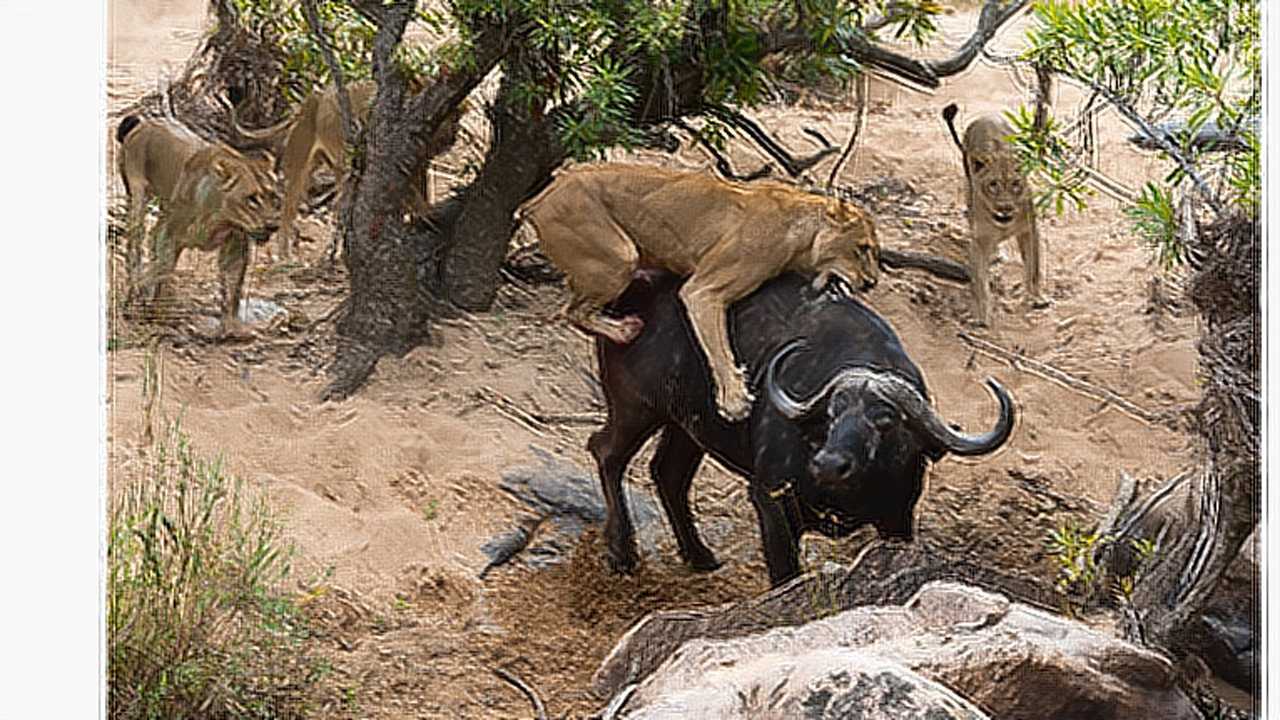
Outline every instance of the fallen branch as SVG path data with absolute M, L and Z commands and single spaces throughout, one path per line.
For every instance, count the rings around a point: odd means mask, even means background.
M 905 269 L 909 268 L 922 269 L 944 279 L 962 283 L 968 283 L 972 281 L 967 267 L 957 262 L 928 254 L 909 251 L 900 251 L 881 248 L 880 263 L 883 267 L 898 269 Z
M 535 717 L 538 720 L 547 720 L 545 705 L 535 690 L 515 675 L 501 668 L 495 667 L 491 669 L 493 673 L 501 679 L 517 688 L 527 696 L 531 701 L 534 707 Z
M 818 163 L 839 149 L 829 145 L 809 157 L 797 159 L 764 131 L 757 123 L 741 113 L 727 108 L 708 108 L 707 113 L 742 132 L 771 157 L 776 160 L 791 177 L 798 177 Z
M 964 342 L 983 354 L 1008 362 L 1014 368 L 1055 382 L 1093 398 L 1109 404 L 1139 420 L 1149 424 L 1159 423 L 1159 416 L 1139 406 L 1111 391 L 1071 375 L 1048 364 L 1007 349 L 962 331 L 957 334 Z

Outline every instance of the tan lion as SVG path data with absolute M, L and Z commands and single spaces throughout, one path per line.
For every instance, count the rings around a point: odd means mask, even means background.
M 282 258 L 289 258 L 296 235 L 294 226 L 300 206 L 318 162 L 322 161 L 339 174 L 346 168 L 346 146 L 336 86 L 329 85 L 308 95 L 294 115 L 268 128 L 248 129 L 241 126 L 232 107 L 232 120 L 237 132 L 250 139 L 258 142 L 277 155 L 279 169 L 283 177 L 284 189 L 279 236 L 279 252 Z M 464 102 L 439 128 L 429 142 L 428 158 L 446 151 L 454 142 L 460 129 L 460 121 L 468 106 Z M 377 88 L 374 80 L 352 82 L 346 86 L 356 121 L 362 123 L 367 119 Z M 419 216 L 425 215 L 431 203 L 427 195 L 427 167 L 423 166 L 415 176 L 408 201 L 410 211 Z M 232 103 L 240 99 L 232 92 Z M 338 197 L 335 206 L 341 204 Z
M 961 150 L 966 176 L 966 195 L 971 232 L 970 255 L 971 288 L 977 321 L 984 325 L 991 325 L 991 307 L 989 284 L 989 268 L 998 245 L 1007 238 L 1016 236 L 1024 267 L 1024 283 L 1028 301 L 1035 308 L 1047 307 L 1049 303 L 1042 293 L 1042 248 L 1031 189 L 1022 173 L 1008 138 L 1014 131 L 1004 119 L 993 115 L 980 116 L 968 124 L 962 142 L 953 123 L 959 107 L 953 103 L 943 108 L 942 115 L 956 144 Z
M 189 248 L 218 252 L 223 305 L 219 332 L 220 336 L 250 335 L 237 316 L 249 254 L 249 240 L 263 241 L 275 228 L 276 213 L 270 202 L 274 197 L 274 184 L 268 161 L 251 159 L 228 147 L 204 140 L 176 121 L 128 116 L 118 125 L 116 136 L 121 145 L 118 155 L 119 170 L 129 198 L 126 262 L 129 302 L 140 299 L 149 302 L 167 296 L 168 285 L 182 251 Z M 152 197 L 159 200 L 161 216 L 153 231 L 153 256 L 145 272 L 141 273 L 145 207 Z
M 854 204 L 773 182 L 731 183 L 706 174 L 676 171 L 651 166 L 607 164 L 581 167 L 558 173 L 550 185 L 518 210 L 517 217 L 529 223 L 537 233 L 542 251 L 564 272 L 574 297 L 562 311 L 574 325 L 618 343 L 628 343 L 638 335 L 643 321 L 633 316 L 615 320 L 602 314 L 602 307 L 623 293 L 638 268 L 661 267 L 689 278 L 680 293 L 693 327 L 711 367 L 721 414 L 732 421 L 746 417 L 752 400 L 741 368 L 734 363 L 727 332 L 727 308 L 784 271 L 816 272 L 815 287 L 822 287 L 833 274 L 861 288 L 873 287 L 879 276 L 879 248 L 872 219 Z

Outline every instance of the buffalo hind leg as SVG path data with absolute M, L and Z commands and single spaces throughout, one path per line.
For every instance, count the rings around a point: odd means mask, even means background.
M 694 476 L 704 455 L 702 450 L 684 430 L 674 425 L 667 425 L 661 435 L 650 465 L 651 476 L 658 488 L 661 501 L 674 531 L 682 559 L 697 571 L 711 571 L 720 567 L 721 563 L 701 539 L 693 522 L 688 496 Z
M 620 418 L 612 409 L 605 426 L 590 437 L 588 447 L 597 463 L 606 507 L 605 534 L 611 568 L 616 572 L 630 574 L 638 564 L 639 558 L 634 539 L 634 530 L 627 505 L 623 485 L 625 470 L 631 459 L 656 428 L 659 423 L 649 415 Z

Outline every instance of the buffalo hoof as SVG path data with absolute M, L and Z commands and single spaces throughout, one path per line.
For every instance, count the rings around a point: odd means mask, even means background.
M 695 553 L 685 558 L 686 563 L 694 570 L 698 572 L 712 572 L 722 567 L 723 563 L 716 558 L 708 549 L 705 553 Z
M 608 560 L 611 570 L 616 573 L 624 575 L 632 575 L 639 563 L 639 558 L 638 554 L 634 548 L 630 548 L 624 551 L 622 551 L 611 548 L 608 554 Z

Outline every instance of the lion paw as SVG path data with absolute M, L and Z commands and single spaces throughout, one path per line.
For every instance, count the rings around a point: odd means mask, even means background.
M 735 379 L 739 382 L 734 382 L 728 392 L 722 391 L 719 395 L 718 401 L 720 413 L 724 418 L 732 422 L 741 421 L 749 415 L 754 398 L 746 388 L 745 384 L 740 377 Z
M 251 328 L 238 321 L 231 322 L 223 321 L 221 324 L 217 334 L 217 340 L 224 342 L 235 341 L 243 341 L 256 339 L 257 333 Z
M 1042 309 L 1050 307 L 1052 304 L 1051 300 L 1043 296 L 1034 296 L 1029 299 L 1030 307 L 1034 309 Z

